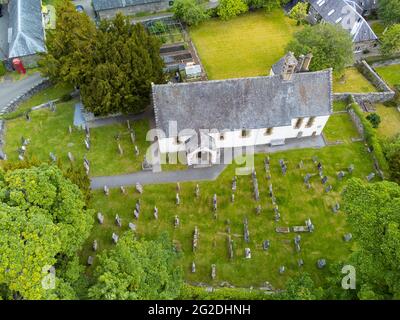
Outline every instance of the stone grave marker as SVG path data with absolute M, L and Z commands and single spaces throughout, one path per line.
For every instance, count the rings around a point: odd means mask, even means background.
M 344 241 L 348 242 L 352 240 L 352 234 L 350 233 L 348 233 L 344 235 Z
M 93 264 L 94 258 L 91 256 L 89 256 L 87 261 L 87 265 L 90 266 Z
M 115 216 L 115 221 L 117 226 L 120 227 L 122 227 L 122 224 L 121 219 L 118 214 Z
M 324 268 L 326 265 L 326 260 L 324 259 L 319 259 L 317 262 L 317 267 L 320 269 Z
M 104 222 L 104 217 L 101 212 L 98 212 L 97 217 L 99 224 L 103 224 Z
M 192 243 L 193 251 L 194 253 L 197 249 L 198 247 L 199 233 L 198 228 L 196 225 L 194 230 L 193 237 L 193 241 Z
M 194 273 L 196 272 L 196 266 L 194 260 L 191 265 L 191 272 Z
M 251 259 L 251 252 L 250 248 L 245 248 L 245 258 L 247 259 Z
M 270 247 L 270 240 L 264 240 L 263 243 L 263 250 L 268 250 Z
M 140 183 L 136 183 L 135 188 L 136 186 L 136 189 L 139 193 L 140 194 L 144 193 L 143 192 L 143 187 Z
M 375 173 L 371 172 L 373 173 L 371 173 L 366 177 L 367 181 L 370 181 L 374 179 L 375 177 Z
M 104 186 L 103 190 L 105 195 L 108 196 L 109 196 L 109 189 L 107 185 L 104 185 Z
M 213 264 L 211 266 L 211 278 L 214 280 L 216 277 L 216 266 L 217 265 Z
M 119 239 L 119 237 L 116 233 L 112 233 L 112 240 L 114 244 L 118 244 L 117 243 Z

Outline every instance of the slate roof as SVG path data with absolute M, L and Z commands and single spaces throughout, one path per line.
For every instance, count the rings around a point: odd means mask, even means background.
M 355 8 L 353 5 L 349 5 L 345 0 L 309 0 L 314 9 L 318 12 L 325 21 L 332 24 L 340 24 L 342 27 L 350 32 L 353 41 L 354 43 L 372 40 L 377 40 L 378 38 L 373 31 L 367 22 Z
M 292 52 L 288 52 L 288 53 L 272 66 L 272 70 L 275 75 L 280 74 L 282 74 L 285 63 L 285 62 L 288 58 L 289 62 L 291 60 L 292 63 L 296 65 L 298 64 L 298 60 L 297 60 Z
M 41 0 L 14 0 L 9 2 L 9 28 L 11 28 L 11 35 L 9 47 L 9 58 L 21 57 L 46 51 L 45 44 L 45 38 L 41 8 Z
M 92 0 L 94 9 L 95 11 L 99 11 L 113 9 L 122 8 L 130 6 L 140 5 L 150 3 L 155 3 L 164 1 L 162 0 Z
M 168 135 L 168 129 L 169 121 L 177 121 L 178 132 L 184 129 L 192 129 L 197 131 L 204 129 L 232 130 L 265 128 L 291 125 L 291 120 L 299 117 L 320 116 L 326 116 L 332 114 L 332 70 L 304 73 L 295 73 L 290 81 L 284 81 L 280 75 L 261 77 L 221 80 L 159 85 L 153 85 L 152 90 L 153 103 L 157 128 L 161 129 Z

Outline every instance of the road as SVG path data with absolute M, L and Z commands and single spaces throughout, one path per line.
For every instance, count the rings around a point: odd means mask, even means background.
M 40 83 L 43 79 L 38 72 L 34 74 L 29 76 L 24 79 L 17 81 L 10 81 L 8 80 L 0 83 L 0 113 L 3 112 L 6 107 L 9 103 L 27 92 L 33 87 Z

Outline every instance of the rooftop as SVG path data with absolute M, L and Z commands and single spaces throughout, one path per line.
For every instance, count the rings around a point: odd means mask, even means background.
M 299 117 L 320 116 L 330 115 L 332 111 L 332 72 L 330 69 L 322 71 L 305 73 L 295 73 L 290 81 L 284 81 L 280 75 L 271 76 L 185 83 L 158 85 L 152 86 L 153 102 L 157 128 L 162 130 L 168 135 L 169 121 L 177 121 L 178 132 L 184 129 L 193 129 L 197 131 L 201 129 L 216 129 L 220 131 L 227 130 L 252 129 L 292 125 L 291 120 Z

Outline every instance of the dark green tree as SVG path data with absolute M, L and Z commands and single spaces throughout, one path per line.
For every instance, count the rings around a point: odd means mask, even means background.
M 317 300 L 322 298 L 323 292 L 322 288 L 316 287 L 313 281 L 308 273 L 301 273 L 296 276 L 291 278 L 286 282 L 284 291 L 276 296 L 278 299 L 287 300 Z
M 381 39 L 380 39 L 382 43 L 381 46 L 381 50 L 384 55 L 390 55 L 395 54 L 400 52 L 400 23 L 392 26 L 382 35 Z
M 379 6 L 378 13 L 379 17 L 385 24 L 389 26 L 389 25 L 397 23 L 400 23 L 400 1 L 396 0 L 379 0 Z
M 311 52 L 314 55 L 309 69 L 314 71 L 329 68 L 333 68 L 336 73 L 339 73 L 343 71 L 346 65 L 352 64 L 354 59 L 353 54 L 353 44 L 349 33 L 340 26 L 328 24 L 320 24 L 313 26 L 305 26 L 303 30 L 295 33 L 294 38 L 288 45 L 286 50 L 294 52 L 296 56 L 305 55 Z
M 354 238 L 357 242 L 357 250 L 351 255 L 350 263 L 356 268 L 357 282 L 357 294 L 360 299 L 400 299 L 400 293 L 400 188 L 398 184 L 391 182 L 380 182 L 369 184 L 357 179 L 351 179 L 346 188 L 343 195 L 343 208 L 347 215 L 347 219 L 352 231 Z
M 217 8 L 217 15 L 223 20 L 228 20 L 232 18 L 248 11 L 248 7 L 246 3 L 242 0 L 221 0 L 219 1 L 219 5 Z
M 181 269 L 175 266 L 176 260 L 176 254 L 173 249 L 172 243 L 164 232 L 159 239 L 150 241 L 142 240 L 136 240 L 130 231 L 122 236 L 114 249 L 103 252 L 99 257 L 99 264 L 95 271 L 95 283 L 89 290 L 89 297 L 93 299 L 122 300 L 159 299 L 173 299 L 179 296 L 183 283 Z
M 376 113 L 373 113 L 369 114 L 366 118 L 371 124 L 373 128 L 378 128 L 381 121 L 381 120 L 380 116 Z

